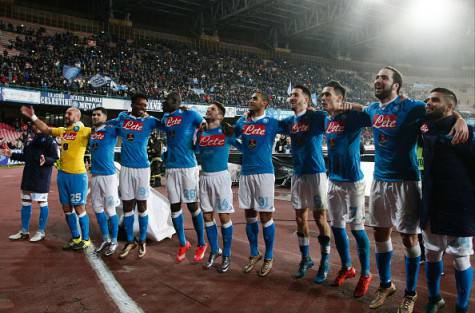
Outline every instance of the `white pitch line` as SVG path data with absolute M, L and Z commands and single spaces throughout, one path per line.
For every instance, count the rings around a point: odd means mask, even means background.
M 144 312 L 128 295 L 102 260 L 102 259 L 95 254 L 85 251 L 86 257 L 92 267 L 96 273 L 98 277 L 104 286 L 106 291 L 118 308 L 121 313 L 142 313 Z M 89 251 L 95 251 L 92 246 Z

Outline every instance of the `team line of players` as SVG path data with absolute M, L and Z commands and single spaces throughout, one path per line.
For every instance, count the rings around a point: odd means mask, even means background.
M 223 273 L 230 269 L 233 227 L 230 214 L 234 212 L 228 161 L 230 146 L 234 144 L 242 153 L 242 167 L 239 182 L 239 207 L 245 210 L 246 232 L 250 247 L 250 256 L 243 272 L 250 273 L 263 258 L 258 276 L 267 276 L 272 270 L 275 227 L 273 219 L 274 205 L 274 170 L 272 160 L 272 149 L 276 134 L 291 135 L 294 174 L 291 183 L 291 203 L 296 215 L 298 241 L 302 258 L 295 276 L 301 279 L 314 264 L 310 256 L 308 215 L 311 210 L 319 230 L 320 262 L 314 282 L 320 284 L 326 281 L 329 269 L 330 241 L 332 232 L 341 261 L 341 268 L 332 284 L 340 287 L 345 280 L 357 276 L 352 263 L 346 226 L 347 222 L 356 241 L 360 265 L 360 277 L 353 296 L 360 297 L 366 294 L 372 279 L 370 271 L 370 243 L 364 226 L 365 222 L 375 229 L 376 264 L 381 284 L 369 308 L 378 308 L 397 290 L 391 279 L 392 229 L 400 232 L 405 249 L 406 284 L 405 295 L 397 312 L 412 312 L 417 296 L 416 289 L 421 252 L 416 235 L 421 232 L 418 207 L 420 199 L 418 165 L 414 149 L 422 122 L 434 105 L 398 96 L 403 81 L 401 74 L 390 66 L 378 71 L 374 84 L 376 97 L 380 100 L 366 107 L 345 102 L 345 89 L 335 80 L 324 85 L 320 98 L 324 111 L 310 109 L 310 90 L 301 85 L 296 85 L 288 99 L 295 115 L 279 121 L 264 114 L 270 99 L 262 92 L 256 91 L 249 101 L 249 113 L 239 119 L 234 127 L 222 123 L 226 110 L 221 103 L 210 104 L 204 120 L 197 112 L 182 107 L 179 93 L 170 93 L 163 104 L 164 116 L 160 121 L 146 113 L 147 97 L 138 93 L 132 97 L 131 112 L 121 112 L 117 118 L 107 120 L 107 111 L 100 107 L 92 111 L 93 129 L 86 127 L 80 122 L 80 111 L 70 107 L 65 114 L 66 127 L 50 128 L 35 116 L 33 108 L 22 107 L 22 113 L 33 121 L 40 131 L 61 138 L 61 155 L 57 181 L 61 203 L 73 238 L 65 245 L 65 249 L 83 249 L 91 245 L 89 238 L 89 222 L 85 207 L 88 183 L 83 157 L 88 143 L 92 158 L 91 169 L 92 177 L 91 186 L 92 204 L 104 239 L 96 251 L 110 256 L 116 251 L 119 220 L 115 209 L 118 203 L 118 189 L 123 205 L 127 242 L 118 257 L 125 258 L 138 246 L 138 258 L 146 255 L 146 237 L 148 221 L 147 202 L 149 195 L 150 168 L 146 148 L 151 131 L 158 129 L 166 132 L 168 149 L 166 167 L 166 182 L 173 223 L 180 244 L 175 260 L 182 262 L 192 245 L 186 240 L 181 206 L 184 202 L 191 213 L 198 240 L 193 261 L 201 262 L 208 247 L 204 237 L 206 232 L 211 253 L 203 267 L 212 268 L 220 256 L 223 260 L 216 270 Z M 472 274 L 469 257 L 473 252 L 470 236 L 449 237 L 433 233 L 427 226 L 424 231 L 431 276 L 428 280 L 430 295 L 428 312 L 435 312 L 444 305 L 439 289 L 441 253 L 449 246 L 448 253 L 454 255 L 457 281 L 457 312 L 466 312 L 471 288 Z M 372 127 L 375 145 L 375 166 L 369 206 L 369 216 L 365 221 L 363 173 L 360 168 L 360 134 L 363 127 Z M 467 127 L 463 119 L 455 119 L 454 141 L 467 139 Z M 121 169 L 118 179 L 114 163 L 114 149 L 117 137 L 121 137 Z M 327 178 L 322 149 L 323 134 L 327 141 L 330 174 Z M 262 256 L 258 248 L 259 219 L 266 248 Z M 133 230 L 135 206 L 138 210 L 139 238 L 135 240 Z M 223 246 L 218 245 L 218 229 L 213 212 L 219 213 Z M 198 178 L 196 151 L 202 167 Z

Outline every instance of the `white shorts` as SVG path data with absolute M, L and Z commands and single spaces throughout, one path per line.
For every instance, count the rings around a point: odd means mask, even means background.
M 116 174 L 111 175 L 93 175 L 91 181 L 91 194 L 92 206 L 95 212 L 101 212 L 105 209 L 109 215 L 115 215 L 115 209 L 120 203 L 118 195 L 118 179 Z
M 202 172 L 200 176 L 199 185 L 199 189 L 200 207 L 203 212 L 212 212 L 215 208 L 217 213 L 234 213 L 233 202 L 233 196 L 231 186 L 231 178 L 229 172 L 227 171 L 223 171 L 212 173 L 208 173 Z
M 198 191 L 199 171 L 197 167 L 191 168 L 178 168 L 166 169 L 166 185 L 170 204 L 183 203 L 193 203 L 198 201 Z
M 370 226 L 387 228 L 394 227 L 398 232 L 406 234 L 418 234 L 420 233 L 418 208 L 420 204 L 420 184 L 416 181 L 412 181 L 390 182 L 373 180 L 370 193 L 369 212 L 369 219 L 368 223 Z
M 22 201 L 31 202 L 35 201 L 36 202 L 47 202 L 48 200 L 48 193 L 35 193 L 21 190 L 21 197 Z
M 136 200 L 143 201 L 148 199 L 150 192 L 150 168 L 131 168 L 122 166 L 120 171 L 119 182 L 119 187 L 121 198 L 122 200 L 127 201 L 135 199 Z
M 315 173 L 317 174 L 293 175 L 291 181 L 291 201 L 293 209 L 302 209 L 309 208 L 316 211 L 328 210 L 327 199 L 327 187 L 328 181 L 326 173 Z
M 331 225 L 335 227 L 342 228 L 346 228 L 346 223 L 350 223 L 352 230 L 360 230 L 364 229 L 365 207 L 365 181 L 351 182 L 339 182 L 330 180 L 328 190 L 328 201 L 329 213 L 331 221 Z
M 245 209 L 253 209 L 259 212 L 275 212 L 274 203 L 274 187 L 275 179 L 274 174 L 254 174 L 252 175 L 241 175 L 239 179 L 239 188 L 238 195 L 240 208 Z
M 422 232 L 424 243 L 424 247 L 428 250 L 440 253 L 445 251 L 447 253 L 456 257 L 460 257 L 474 255 L 472 237 L 457 237 L 444 235 L 434 234 L 430 231 L 429 224 Z

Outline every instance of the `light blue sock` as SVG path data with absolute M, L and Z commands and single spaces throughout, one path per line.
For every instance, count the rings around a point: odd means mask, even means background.
M 266 247 L 264 258 L 267 260 L 269 260 L 273 259 L 273 248 L 275 233 L 275 225 L 273 219 L 270 219 L 269 221 L 263 224 L 263 235 L 265 243 L 265 247 Z
M 69 212 L 65 214 L 66 220 L 71 232 L 72 238 L 76 239 L 80 237 L 81 236 L 79 232 L 77 220 L 77 216 L 75 212 L 73 211 L 74 212 Z
M 24 233 L 29 232 L 29 228 L 30 220 L 32 212 L 32 207 L 31 203 L 26 202 L 22 202 L 21 212 L 21 216 L 22 230 Z
M 89 218 L 86 212 L 85 212 L 81 215 L 79 215 L 79 223 L 81 228 L 82 236 L 83 240 L 89 240 Z
M 428 286 L 429 296 L 429 301 L 434 301 L 440 298 L 440 283 L 441 275 L 443 271 L 443 260 L 436 262 L 425 262 L 426 276 L 426 281 Z
M 458 308 L 466 310 L 468 308 L 471 290 L 473 283 L 473 270 L 470 266 L 467 270 L 461 271 L 455 270 L 456 285 L 457 291 L 457 296 L 456 305 Z
M 126 212 L 124 215 L 124 223 L 126 234 L 128 244 L 134 242 L 134 229 L 133 231 L 135 217 L 134 215 L 134 211 L 129 211 L 131 212 Z
M 142 213 L 139 213 L 139 218 L 138 216 L 139 222 L 139 241 L 141 242 L 145 242 L 147 237 L 148 222 L 149 220 L 148 214 L 146 211 Z
M 375 257 L 380 280 L 380 286 L 384 288 L 390 287 L 392 278 L 391 271 L 391 260 L 393 252 L 392 244 L 391 240 L 384 242 L 376 242 Z
M 179 245 L 183 247 L 184 246 L 186 245 L 186 239 L 184 229 L 184 223 L 183 214 L 182 210 L 180 210 L 176 212 L 172 212 L 172 221 L 179 241 Z
M 117 214 L 115 214 L 109 217 L 110 227 L 111 239 L 112 243 L 117 243 L 118 234 L 119 224 L 119 218 Z
M 361 270 L 362 275 L 366 276 L 370 275 L 370 242 L 367 233 L 364 229 L 360 229 L 362 230 L 352 230 L 352 233 L 357 243 L 359 260 L 360 260 Z
M 233 229 L 232 220 L 227 223 L 222 225 L 221 232 L 222 232 L 223 244 L 223 256 L 231 256 L 231 249 L 232 241 Z
M 349 239 L 345 228 L 332 227 L 332 230 L 334 235 L 336 247 L 338 252 L 340 256 L 341 262 L 342 267 L 346 269 L 350 268 L 352 266 L 352 262 L 350 253 L 349 244 Z
M 42 203 L 40 203 L 40 207 L 39 224 L 39 231 L 43 233 L 45 233 L 45 229 L 47 224 L 49 210 L 47 201 Z
M 246 228 L 246 233 L 249 241 L 250 247 L 250 253 L 253 257 L 258 255 L 259 254 L 258 247 L 258 237 L 259 229 L 257 221 L 257 218 L 249 218 L 247 219 Z
M 204 223 L 203 214 L 201 210 L 202 209 L 197 209 L 196 211 L 192 213 L 192 219 L 193 223 L 197 236 L 198 246 L 203 247 L 206 243 L 205 244 L 204 231 Z
M 110 236 L 108 227 L 107 218 L 107 217 L 104 211 L 100 212 L 97 212 L 95 213 L 98 224 L 102 234 L 103 240 L 106 241 L 110 240 Z
M 218 235 L 217 226 L 214 220 L 211 222 L 207 222 L 205 223 L 206 227 L 206 232 L 211 249 L 211 253 L 215 254 L 217 253 L 219 249 L 218 240 Z

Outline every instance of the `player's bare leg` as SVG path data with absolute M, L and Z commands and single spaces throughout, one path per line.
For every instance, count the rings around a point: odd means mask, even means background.
M 318 242 L 319 240 L 321 251 L 321 257 L 319 269 L 314 279 L 314 283 L 321 284 L 327 279 L 329 268 L 330 242 L 331 230 L 327 217 L 327 210 L 320 209 L 322 210 L 314 210 L 313 215 L 319 231 Z
M 304 277 L 306 273 L 310 268 L 314 266 L 314 264 L 309 254 L 309 238 L 308 215 L 308 208 L 301 209 L 295 210 L 296 216 L 297 229 L 297 233 L 301 255 L 303 256 L 300 262 L 298 271 L 294 275 L 295 278 L 300 278 Z

